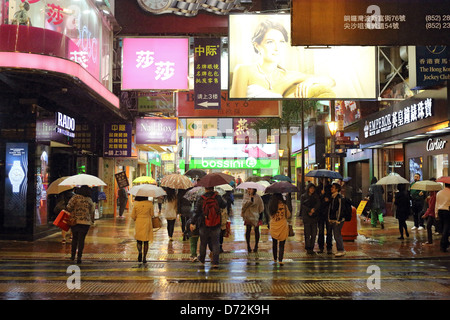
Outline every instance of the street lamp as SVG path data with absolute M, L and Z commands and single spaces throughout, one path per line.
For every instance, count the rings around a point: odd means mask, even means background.
M 330 143 L 330 149 L 331 147 L 330 154 L 331 170 L 334 170 L 333 156 L 334 150 L 334 143 L 335 135 L 337 131 L 337 122 L 335 121 L 328 121 L 327 124 L 331 136 Z

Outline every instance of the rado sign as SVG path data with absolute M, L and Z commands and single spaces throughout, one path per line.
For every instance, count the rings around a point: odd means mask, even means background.
M 428 139 L 426 146 L 426 150 L 429 151 L 440 150 L 444 149 L 447 142 L 446 140 L 442 140 L 438 138 L 435 140 L 431 139 Z

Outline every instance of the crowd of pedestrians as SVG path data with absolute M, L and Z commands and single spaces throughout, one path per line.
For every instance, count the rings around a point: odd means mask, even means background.
M 173 238 L 176 218 L 180 216 L 183 241 L 189 241 L 191 261 L 204 264 L 208 246 L 211 253 L 212 267 L 218 267 L 220 255 L 223 251 L 223 241 L 230 233 L 230 218 L 233 214 L 234 197 L 232 190 L 220 195 L 213 188 L 205 188 L 205 193 L 194 202 L 185 197 L 187 190 L 179 190 L 164 188 L 167 195 L 153 200 L 158 204 L 157 211 L 159 216 L 163 216 L 167 222 L 167 231 L 170 242 Z M 352 202 L 352 189 L 346 182 L 334 182 L 324 177 L 318 184 L 308 183 L 304 193 L 300 195 L 300 203 L 298 215 L 303 221 L 305 250 L 308 255 L 324 253 L 333 254 L 333 239 L 336 245 L 335 257 L 345 256 L 344 241 L 341 233 L 345 220 L 345 200 Z M 427 241 L 424 245 L 433 245 L 433 235 L 437 233 L 442 235 L 440 245 L 441 251 L 446 252 L 449 246 L 450 218 L 450 184 L 445 184 L 444 190 L 427 192 L 411 189 L 412 185 L 421 179 L 420 175 L 416 174 L 413 182 L 408 189 L 408 184 L 398 184 L 394 194 L 393 209 L 395 217 L 398 221 L 400 240 L 410 236 L 406 222 L 412 214 L 415 223 L 411 230 L 424 231 L 426 222 Z M 273 261 L 282 265 L 286 241 L 289 236 L 290 221 L 293 215 L 286 200 L 287 196 L 280 193 L 265 194 L 265 202 L 255 189 L 247 189 L 242 199 L 241 215 L 245 228 L 245 237 L 248 253 L 257 252 L 261 234 L 260 227 L 266 223 L 272 240 Z M 81 263 L 85 239 L 90 227 L 94 222 L 94 212 L 95 206 L 92 200 L 92 189 L 85 185 L 75 190 L 75 195 L 71 191 L 61 194 L 60 201 L 54 210 L 64 209 L 75 214 L 76 220 L 75 225 L 71 227 L 72 246 L 71 259 Z M 130 218 L 135 221 L 135 238 L 138 251 L 138 261 L 145 264 L 149 246 L 153 239 L 153 232 L 152 218 L 156 215 L 153 201 L 146 197 L 134 197 Z M 378 221 L 383 230 L 386 205 L 384 201 L 384 188 L 373 177 L 367 197 L 366 214 L 370 219 L 372 227 L 377 227 Z M 219 216 L 215 220 L 209 212 L 216 212 Z M 123 210 L 121 206 L 119 218 L 123 216 Z M 313 251 L 317 242 L 318 251 Z M 67 235 L 63 232 L 64 242 Z

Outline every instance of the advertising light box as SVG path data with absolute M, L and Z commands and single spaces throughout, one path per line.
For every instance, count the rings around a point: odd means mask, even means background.
M 312 99 L 337 99 L 348 100 L 376 98 L 376 48 L 355 46 L 312 48 L 291 46 L 291 18 L 289 14 L 268 15 L 264 14 L 234 14 L 229 16 L 229 99 L 254 99 L 258 100 L 299 98 Z
M 181 90 L 188 90 L 189 38 L 123 38 L 122 75 L 122 90 L 162 90 L 166 89 Z

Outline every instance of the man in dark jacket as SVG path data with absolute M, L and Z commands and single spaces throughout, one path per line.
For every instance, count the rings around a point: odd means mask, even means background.
M 425 192 L 418 190 L 411 189 L 410 194 L 410 195 L 412 202 L 412 207 L 411 207 L 414 219 L 414 226 L 410 229 L 413 230 L 423 230 L 424 228 L 424 220 L 422 217 L 423 213 L 422 213 L 425 202 L 426 196 Z M 414 182 L 410 184 L 411 188 L 415 183 L 421 179 L 421 175 L 417 172 L 414 176 Z
M 307 187 L 306 192 L 302 195 L 300 200 L 301 210 L 301 216 L 303 220 L 304 227 L 305 247 L 307 254 L 314 254 L 313 248 L 314 250 L 315 240 L 317 235 L 319 214 L 320 202 L 319 196 L 316 192 L 316 187 L 313 183 L 309 183 Z
M 213 196 L 218 203 L 220 209 L 226 208 L 226 203 L 221 196 L 214 192 L 214 187 L 209 188 L 205 188 L 206 192 L 197 202 L 195 206 L 193 224 L 190 225 L 191 231 L 193 231 L 197 228 L 199 229 L 200 241 L 200 250 L 198 259 L 203 265 L 205 262 L 206 252 L 206 248 L 208 243 L 213 254 L 212 268 L 217 268 L 219 264 L 220 244 L 220 238 L 221 226 L 220 222 L 215 226 L 206 226 L 205 221 L 205 215 L 203 211 L 203 206 L 204 200 L 203 196 L 207 198 Z
M 341 232 L 345 219 L 343 213 L 343 198 L 340 192 L 341 186 L 337 183 L 333 183 L 331 187 L 331 197 L 330 204 L 328 210 L 328 223 L 332 229 L 337 249 L 335 256 L 338 257 L 345 255 L 343 238 Z

